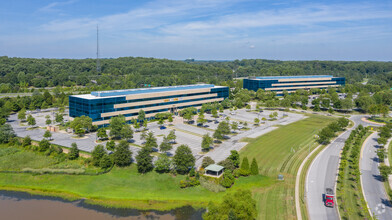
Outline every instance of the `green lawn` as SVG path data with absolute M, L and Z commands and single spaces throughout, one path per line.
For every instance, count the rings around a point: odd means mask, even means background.
M 391 123 L 392 121 L 392 117 L 385 117 L 377 116 L 373 116 L 371 117 L 367 120 L 373 121 L 379 123 Z
M 310 144 L 310 151 L 318 145 L 314 137 L 321 129 L 337 118 L 315 115 L 309 115 L 306 119 L 283 126 L 264 135 L 255 139 L 247 139 L 249 143 L 240 153 L 241 157 L 247 156 L 250 162 L 255 157 L 259 166 L 259 170 L 261 174 L 269 176 L 273 179 L 276 179 L 278 174 L 284 174 L 285 181 L 278 182 L 270 187 L 261 189 L 254 190 L 259 212 L 258 219 L 296 219 L 294 192 L 295 188 L 295 177 L 298 169 L 303 160 L 308 154 Z
M 110 172 L 106 174 L 96 176 L 80 175 L 42 175 L 20 174 L 10 174 L 0 173 L 0 189 L 9 187 L 14 188 L 18 188 L 40 190 L 52 192 L 65 192 L 79 197 L 92 199 L 92 202 L 101 202 L 105 205 L 110 205 L 132 207 L 144 209 L 169 209 L 186 205 L 205 205 L 210 201 L 220 201 L 225 193 L 241 188 L 250 189 L 267 187 L 275 182 L 269 178 L 264 176 L 242 177 L 238 179 L 233 187 L 225 192 L 219 193 L 213 193 L 199 186 L 190 188 L 181 189 L 178 183 L 186 177 L 184 176 L 173 176 L 169 174 L 159 174 L 152 172 L 142 175 L 137 172 L 135 164 L 127 168 L 115 168 Z M 108 199 L 111 201 L 103 201 Z
M 56 160 L 49 157 L 32 152 L 28 151 L 24 151 L 17 148 L 9 147 L 5 147 L 3 144 L 0 148 L 0 170 L 20 170 L 24 168 L 31 168 L 38 169 L 47 167 L 56 163 Z

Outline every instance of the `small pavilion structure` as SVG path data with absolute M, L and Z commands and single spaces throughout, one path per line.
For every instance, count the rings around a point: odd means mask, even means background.
M 213 164 L 210 165 L 205 168 L 205 175 L 207 175 L 213 177 L 217 177 L 217 178 L 221 176 L 223 173 L 224 167 L 219 165 Z

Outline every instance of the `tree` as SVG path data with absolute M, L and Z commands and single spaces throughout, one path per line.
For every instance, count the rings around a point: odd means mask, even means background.
M 232 161 L 234 166 L 237 168 L 239 167 L 240 163 L 240 157 L 238 151 L 234 150 L 231 150 L 230 153 L 231 153 L 229 157 L 227 158 Z
M 172 145 L 169 142 L 168 138 L 166 137 L 164 137 L 162 142 L 159 147 L 161 152 L 166 152 L 172 149 Z
M 147 134 L 144 130 L 141 134 L 140 138 L 141 140 L 145 140 L 147 138 Z
M 144 110 L 140 109 L 138 113 L 138 121 L 143 121 L 144 123 L 145 119 L 145 114 Z
M 260 121 L 259 118 L 255 118 L 254 120 L 254 124 L 258 125 Z
M 155 163 L 155 171 L 159 173 L 166 173 L 170 172 L 172 164 L 172 163 L 168 156 L 164 154 L 160 154 L 158 157 L 157 161 Z
M 229 123 L 225 121 L 223 121 L 219 123 L 217 129 L 218 130 L 220 131 L 222 135 L 227 135 L 231 133 Z
M 0 126 L 0 143 L 8 143 L 16 136 L 14 131 L 10 124 L 4 124 Z
M 210 133 L 205 133 L 207 134 L 203 135 L 202 141 L 201 145 L 202 151 L 208 151 L 210 150 L 210 146 L 211 146 L 213 142 L 213 138 L 208 134 Z
M 47 124 L 45 125 L 49 125 L 52 124 L 52 120 L 51 119 L 47 119 L 45 123 Z
M 76 117 L 74 119 L 70 124 L 70 127 L 76 130 L 76 127 L 80 127 L 82 129 L 86 131 L 90 131 L 93 126 L 92 123 L 92 119 L 90 117 L 86 116 L 82 115 L 84 116 Z
M 56 113 L 55 116 L 55 121 L 58 123 L 62 123 L 64 119 L 62 114 L 60 113 Z
M 122 115 L 118 116 L 116 116 L 111 118 L 109 127 L 110 129 L 110 134 L 109 132 L 110 137 L 115 138 L 120 138 L 122 134 L 122 130 L 125 124 L 125 117 Z
M 227 159 L 224 160 L 219 162 L 218 165 L 223 166 L 225 169 L 226 170 L 234 171 L 236 168 L 234 164 L 233 165 L 233 161 L 227 158 Z
M 242 162 L 241 165 L 241 175 L 246 176 L 248 176 L 250 173 L 250 171 L 248 159 L 247 157 L 244 157 Z
M 68 159 L 73 160 L 77 159 L 79 156 L 79 148 L 78 150 L 77 145 L 76 143 L 72 143 L 71 146 L 71 148 L 68 154 Z
M 259 174 L 259 170 L 257 162 L 255 158 L 253 158 L 252 163 L 250 169 L 251 175 L 257 175 Z
M 204 156 L 201 167 L 204 168 L 205 168 L 210 165 L 213 164 L 215 164 L 215 162 L 211 157 L 207 156 L 205 158 Z
M 212 116 L 212 117 L 217 118 L 218 118 L 218 113 L 216 108 L 213 108 L 211 112 Z M 223 113 L 223 108 L 222 111 Z
M 176 169 L 179 174 L 186 174 L 189 170 L 190 168 L 194 167 L 195 163 L 195 159 L 190 148 L 186 145 L 182 145 L 177 148 L 173 159 Z
M 133 131 L 130 125 L 128 124 L 124 124 L 121 130 L 121 138 L 126 139 L 124 140 L 128 140 L 132 138 L 133 138 Z
M 97 145 L 94 148 L 93 152 L 92 150 L 92 162 L 94 166 L 100 166 L 100 163 L 103 156 L 107 154 L 105 150 L 103 145 Z
M 152 171 L 154 167 L 152 161 L 152 156 L 149 154 L 151 153 L 150 149 L 145 146 L 138 152 L 138 154 L 136 157 L 138 173 L 144 173 L 142 174 Z
M 44 138 L 49 139 L 53 136 L 52 135 L 50 131 L 46 130 L 43 136 Z
M 143 127 L 146 128 L 147 128 L 148 124 L 147 120 L 144 120 L 143 123 Z
M 132 152 L 130 151 L 128 142 L 124 140 L 122 140 L 115 149 L 113 156 L 114 162 L 117 166 L 122 167 L 130 165 L 132 162 Z
M 109 155 L 105 154 L 106 155 L 103 155 L 99 163 L 99 166 L 103 169 L 107 169 L 113 166 L 113 161 L 111 157 Z
M 112 139 L 111 141 L 107 141 L 106 144 L 106 149 L 112 151 L 115 149 L 115 143 Z
M 29 137 L 31 136 L 28 136 L 24 137 L 24 138 L 22 142 L 22 147 L 30 146 L 32 142 L 31 138 Z
M 352 99 L 350 98 L 346 98 L 342 100 L 341 101 L 341 108 L 345 110 L 347 110 L 352 109 L 353 105 Z
M 97 137 L 100 139 L 106 139 L 108 136 L 106 132 L 106 129 L 102 127 L 103 128 L 98 129 L 97 133 Z
M 50 148 L 50 142 L 46 139 L 42 139 L 39 143 L 39 150 L 40 152 L 44 152 Z
M 33 126 L 37 123 L 36 122 L 35 118 L 31 115 L 30 114 L 27 118 L 28 125 Z
M 377 140 L 377 142 L 381 145 L 386 145 L 387 141 L 387 138 L 381 137 L 380 136 Z
M 202 124 L 202 125 L 208 121 L 206 120 L 203 112 L 201 110 L 198 116 L 197 121 L 198 124 Z
M 237 130 L 238 128 L 238 123 L 234 121 L 233 121 L 231 125 L 231 129 L 233 130 Z
M 151 132 L 148 132 L 146 139 L 145 147 L 151 150 L 149 151 L 152 152 L 153 150 L 153 148 L 157 148 L 158 147 L 157 140 L 154 136 L 155 135 Z
M 234 176 L 233 175 L 230 171 L 226 170 L 225 171 L 223 177 L 223 179 L 221 183 L 222 186 L 226 188 L 229 188 L 234 184 L 235 180 Z
M 171 124 L 173 121 L 173 116 L 170 114 L 168 118 L 168 120 Z
M 82 126 L 78 124 L 74 129 L 75 134 L 77 134 L 79 136 L 83 136 L 85 132 L 85 130 L 80 127 Z
M 176 138 L 175 131 L 173 130 L 171 130 L 167 136 L 167 138 L 169 141 L 170 142 L 175 142 Z
M 19 119 L 23 121 L 26 119 L 26 109 L 24 108 L 22 109 L 18 112 L 18 119 Z
M 223 201 L 220 204 L 216 205 L 216 203 L 209 203 L 208 208 L 208 212 L 203 213 L 203 219 L 208 220 L 226 219 L 233 220 L 241 219 L 242 220 L 251 220 L 256 219 L 257 215 L 256 202 L 252 197 L 251 191 L 247 190 L 238 190 L 233 193 L 227 194 L 223 197 Z
M 316 105 L 314 105 L 313 111 L 320 111 L 321 110 L 318 104 Z

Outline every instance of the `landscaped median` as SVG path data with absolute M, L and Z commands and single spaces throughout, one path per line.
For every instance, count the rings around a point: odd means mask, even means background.
M 361 147 L 365 140 L 371 133 L 368 128 L 361 125 L 359 125 L 356 129 L 352 131 L 349 137 L 346 141 L 341 154 L 341 159 L 339 168 L 338 179 L 336 190 L 336 202 L 342 219 L 371 219 L 371 216 L 368 210 L 366 202 L 362 193 L 362 189 L 360 179 L 360 174 L 361 176 L 359 165 Z

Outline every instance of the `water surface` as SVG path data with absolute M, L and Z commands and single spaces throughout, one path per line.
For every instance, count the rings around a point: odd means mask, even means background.
M 0 191 L 0 207 L 1 219 L 14 220 L 20 220 L 24 219 L 35 220 L 42 220 L 51 219 L 59 220 L 80 219 L 109 220 L 114 219 L 118 220 L 129 219 L 138 219 L 142 220 L 147 219 L 156 219 L 169 220 L 173 219 L 186 220 L 195 220 L 202 219 L 203 210 L 196 210 L 189 206 L 179 208 L 169 211 L 158 211 L 154 210 L 148 211 L 143 211 L 135 209 L 123 208 L 109 208 L 97 205 L 88 204 L 83 200 L 79 200 L 71 202 L 58 198 L 45 196 L 33 195 L 24 192 L 4 191 Z

